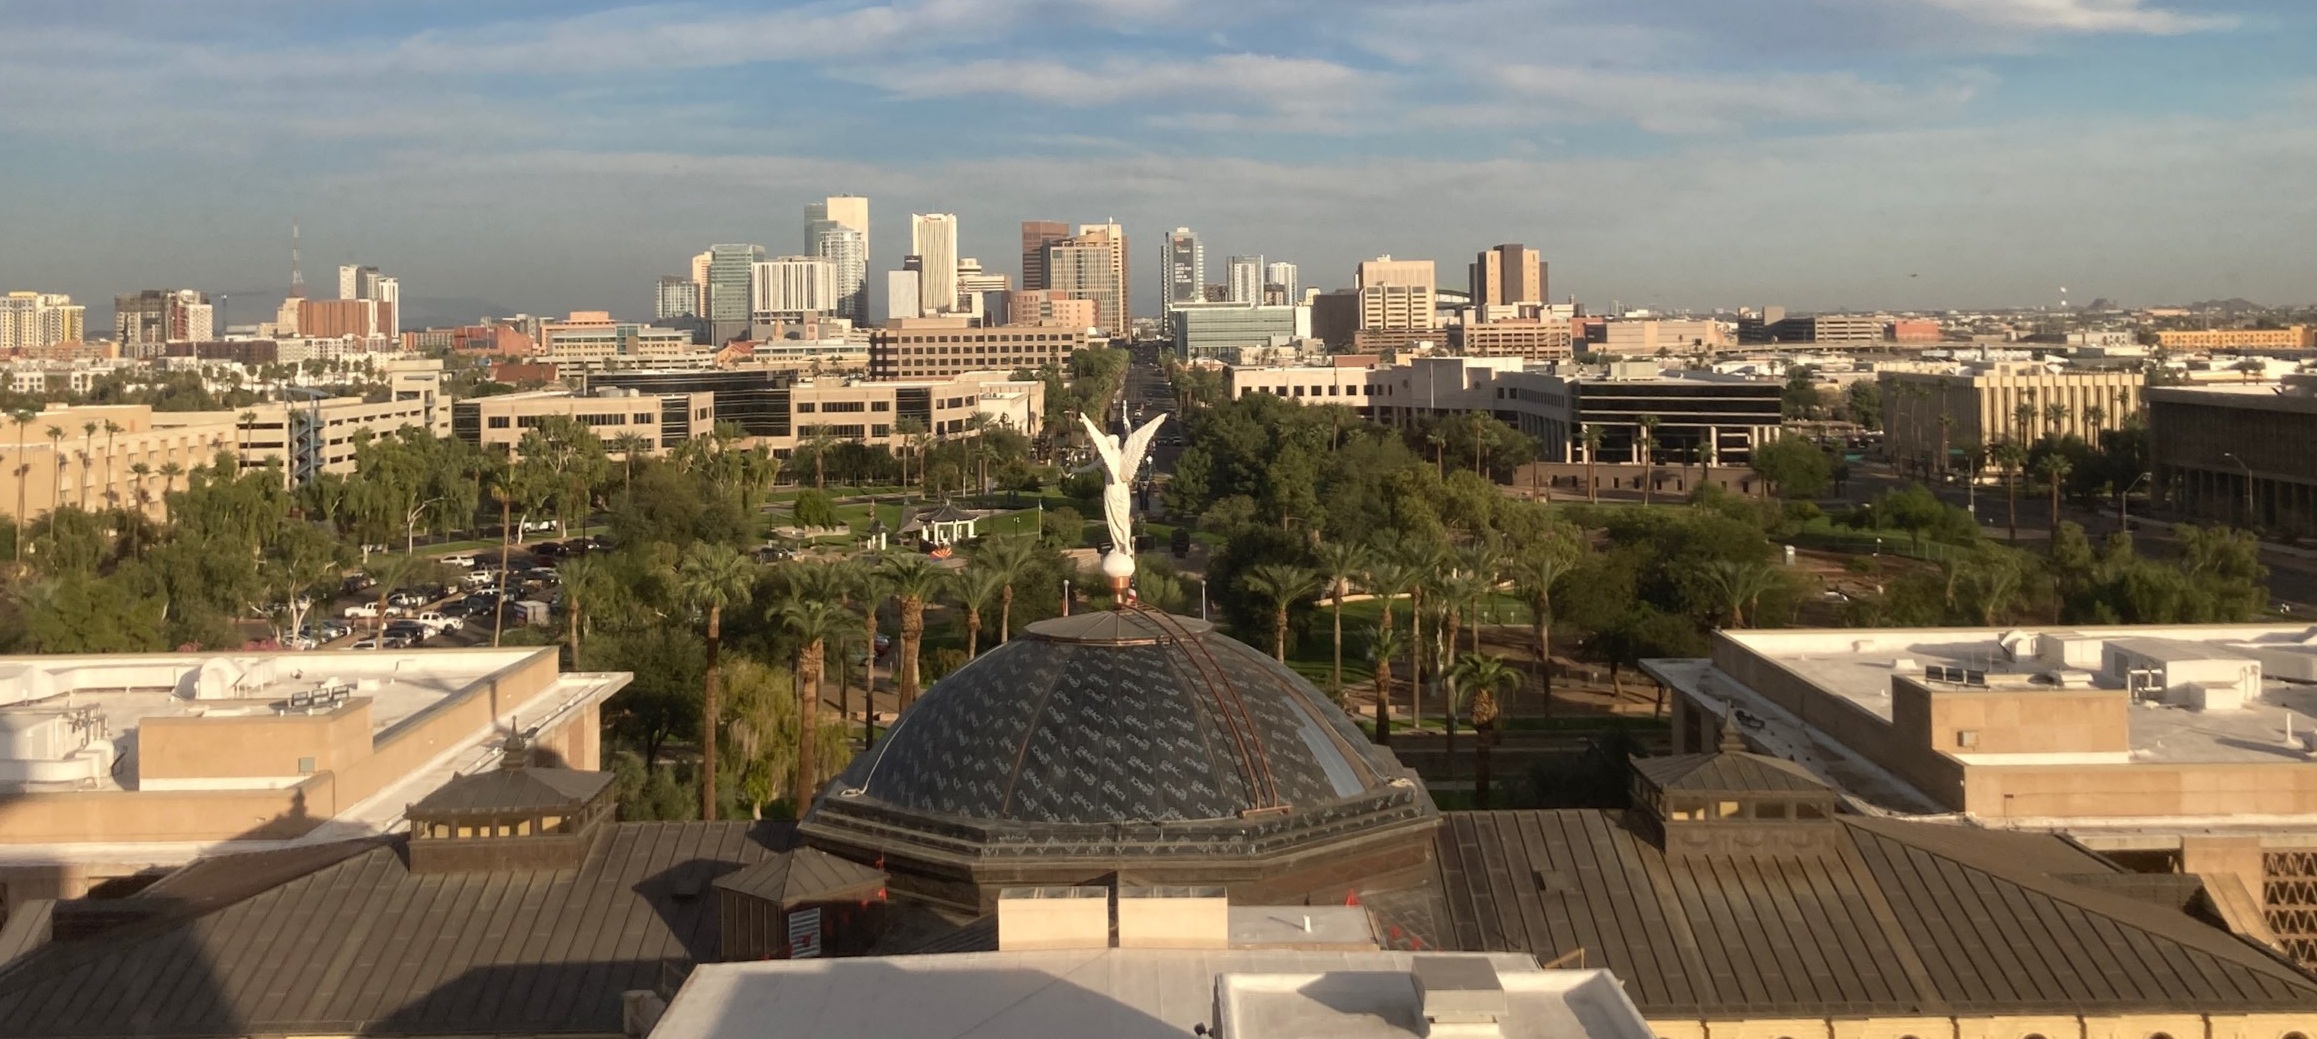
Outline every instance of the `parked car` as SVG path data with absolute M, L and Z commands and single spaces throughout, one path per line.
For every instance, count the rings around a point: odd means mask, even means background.
M 476 566 L 477 560 L 473 552 L 460 552 L 441 557 L 440 562 L 448 566 L 471 569 Z
M 556 558 L 567 554 L 563 543 L 550 541 L 540 543 L 530 546 L 529 551 L 534 557 L 543 558 Z
M 501 572 L 495 568 L 487 568 L 476 569 L 464 575 L 460 579 L 461 583 L 470 588 L 493 584 L 498 580 Z
M 310 636 L 302 634 L 289 634 L 282 638 L 281 643 L 285 648 L 293 650 L 310 650 L 316 648 L 319 644 L 318 640 Z
M 410 645 L 415 645 L 424 641 L 431 633 L 426 625 L 414 620 L 399 620 L 391 622 L 386 626 L 385 633 L 390 637 L 401 637 Z
M 464 624 L 461 618 L 442 611 L 427 611 L 419 614 L 414 618 L 415 622 L 425 626 L 438 635 L 441 631 L 453 631 L 462 629 Z
M 384 648 L 390 650 L 407 649 L 412 643 L 405 637 L 389 634 L 382 639 L 376 638 L 365 638 L 354 643 L 348 648 L 354 650 L 371 650 L 380 648 L 382 642 Z
M 379 605 L 374 602 L 368 602 L 346 607 L 342 613 L 343 617 L 349 619 L 377 619 L 380 615 Z
M 529 520 L 523 522 L 520 529 L 524 533 L 534 533 L 554 530 L 556 525 L 553 520 Z
M 412 590 L 399 590 L 392 593 L 387 597 L 387 601 L 390 606 L 409 608 L 424 606 L 430 601 L 426 594 Z
M 342 583 L 342 589 L 345 594 L 357 594 L 375 587 L 377 583 L 375 579 L 366 574 L 355 574 L 345 577 Z
M 586 554 L 596 550 L 596 546 L 591 539 L 584 538 L 575 538 L 560 543 L 565 554 L 574 556 Z

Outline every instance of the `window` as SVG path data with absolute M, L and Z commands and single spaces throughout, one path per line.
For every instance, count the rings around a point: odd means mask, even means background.
M 1794 805 L 1794 817 L 1799 820 L 1819 820 L 1827 818 L 1826 806 L 1810 802 L 1799 802 Z
M 1732 819 L 1740 817 L 1743 807 L 1741 803 L 1736 801 L 1717 801 L 1714 806 L 1713 819 Z
M 813 413 L 817 410 L 814 402 L 799 402 L 796 406 L 795 410 L 799 413 Z
M 1760 820 L 1783 820 L 1789 818 L 1789 804 L 1785 802 L 1765 801 L 1754 803 L 1748 817 Z
M 511 421 L 509 416 L 490 416 L 487 420 L 488 428 L 497 429 L 505 429 L 510 427 Z
M 649 425 L 652 421 L 652 415 L 649 413 L 634 413 L 631 417 L 631 424 L 638 425 Z
M 870 410 L 874 412 L 886 412 L 891 410 L 891 402 L 884 400 L 872 401 L 870 405 Z
M 892 426 L 883 424 L 872 425 L 872 436 L 877 437 L 886 437 L 892 435 Z
M 866 402 L 858 401 L 834 401 L 823 403 L 821 411 L 828 413 L 858 413 L 866 410 Z

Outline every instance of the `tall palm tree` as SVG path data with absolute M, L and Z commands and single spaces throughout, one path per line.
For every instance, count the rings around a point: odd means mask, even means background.
M 1285 660 L 1285 645 L 1290 609 L 1295 603 L 1309 598 L 1320 590 L 1322 577 L 1312 569 L 1291 564 L 1265 563 L 1249 568 L 1244 580 L 1246 590 L 1267 604 L 1272 610 L 1275 658 L 1283 664 Z
M 722 614 L 726 606 L 746 601 L 753 583 L 754 567 L 743 555 L 728 546 L 702 542 L 689 546 L 678 563 L 675 576 L 678 596 L 683 603 L 705 615 L 706 660 L 702 712 L 701 818 L 708 821 L 718 817 L 716 746 L 719 722 L 719 660 Z
M 79 453 L 81 463 L 78 501 L 83 510 L 89 509 L 90 500 L 89 479 L 93 449 L 93 438 L 102 426 L 98 421 L 90 420 L 83 423 L 84 437 L 84 446 Z
M 863 557 L 829 567 L 818 567 L 803 571 L 794 591 L 805 597 L 845 603 L 859 609 L 861 626 L 858 636 L 864 649 L 863 680 L 864 696 L 863 713 L 865 718 L 874 712 L 876 653 L 881 605 L 888 593 L 886 578 L 873 559 Z M 840 720 L 850 720 L 849 690 L 846 683 L 849 657 L 844 650 L 850 643 L 850 636 L 844 636 L 826 645 L 823 651 L 835 650 Z
M 17 506 L 15 513 L 16 532 L 14 554 L 16 563 L 21 564 L 27 506 L 26 500 L 28 489 L 26 478 L 30 470 L 26 446 L 25 432 L 29 425 L 37 419 L 39 413 L 35 409 L 21 408 L 10 412 L 9 417 L 17 428 L 17 465 L 15 471 L 18 485 Z
M 1660 421 L 1656 415 L 1646 413 L 1637 419 L 1636 455 L 1641 462 L 1645 506 L 1652 504 L 1654 485 L 1654 449 L 1656 445 L 1654 433 Z
M 1497 657 L 1470 651 L 1459 658 L 1452 672 L 1457 688 L 1468 691 L 1470 698 L 1469 712 L 1475 732 L 1474 807 L 1485 809 L 1490 799 L 1490 746 L 1499 718 L 1496 691 L 1514 689 L 1519 683 L 1518 673 Z
M 1375 741 L 1380 745 L 1390 745 L 1389 705 L 1393 679 L 1392 671 L 1393 661 L 1403 647 L 1403 639 L 1387 619 L 1380 622 L 1369 642 L 1368 653 L 1373 669 L 1373 689 L 1375 700 Z
M 609 589 L 611 577 L 605 564 L 595 556 L 582 556 L 565 561 L 556 569 L 567 619 L 567 641 L 572 669 L 580 669 L 584 613 L 588 605 L 596 602 L 598 596 Z
M 923 556 L 912 554 L 890 556 L 879 569 L 898 606 L 900 636 L 895 671 L 899 710 L 906 710 L 919 693 L 920 672 L 918 656 L 924 632 L 924 609 L 942 585 L 945 571 Z
M 1363 578 L 1370 561 L 1369 554 L 1362 546 L 1348 542 L 1326 541 L 1320 544 L 1315 553 L 1317 568 L 1325 583 L 1328 596 L 1332 600 L 1333 624 L 1333 651 L 1329 691 L 1340 703 L 1343 696 L 1342 661 L 1343 657 L 1343 605 L 1354 581 Z
M 1444 660 L 1454 660 L 1459 629 L 1469 624 L 1474 630 L 1477 643 L 1478 618 L 1472 606 L 1488 593 L 1493 584 L 1492 577 L 1468 566 L 1459 566 L 1445 574 L 1434 589 L 1438 599 Z M 1452 667 L 1437 669 L 1436 681 L 1441 684 L 1446 753 L 1449 763 L 1449 775 L 1453 776 L 1458 696 Z
M 972 554 L 969 565 L 986 569 L 1000 580 L 1000 644 L 1010 641 L 1010 618 L 1017 585 L 1029 577 L 1036 551 L 1034 537 L 1013 536 L 988 538 Z
M 2055 401 L 2045 404 L 2043 413 L 2050 434 L 2056 437 L 2069 419 L 2072 409 L 2064 403 Z
M 2072 470 L 2072 462 L 2064 455 L 2055 451 L 2041 460 L 2038 467 L 2048 484 L 2050 500 L 2050 526 L 2051 544 L 2056 546 L 2058 530 L 2061 520 L 2061 492 L 2064 481 Z
M 2014 439 L 2008 439 L 1995 445 L 1990 452 L 1996 464 L 2004 475 L 2007 491 L 2007 541 L 2013 545 L 2017 545 L 2017 511 L 2019 482 L 2026 465 L 2026 450 Z
M 1421 700 L 1425 682 L 1425 642 L 1423 631 L 1427 600 L 1433 598 L 1439 579 L 1447 568 L 1448 552 L 1446 545 L 1435 539 L 1411 539 L 1400 544 L 1399 561 L 1410 570 L 1411 580 L 1408 589 L 1410 598 L 1411 726 L 1419 726 L 1421 721 Z
M 815 739 L 822 699 L 819 687 L 825 673 L 827 647 L 843 638 L 853 622 L 845 610 L 824 599 L 791 599 L 780 606 L 775 617 L 797 644 L 796 673 L 799 725 L 799 742 L 795 781 L 796 813 L 800 818 L 809 807 L 818 785 Z
M 116 437 L 118 433 L 125 431 L 124 427 L 109 419 L 103 422 L 103 429 L 108 441 L 105 457 L 105 497 L 109 505 L 117 507 L 119 498 L 115 485 L 114 471 Z
M 185 474 L 185 467 L 180 463 L 173 460 L 162 464 L 158 470 L 164 481 L 164 487 L 162 500 L 164 523 L 170 519 L 168 500 L 173 495 L 175 482 Z
M 2033 403 L 2021 403 L 2013 408 L 2014 429 L 2013 434 L 2015 438 L 2027 438 L 2032 432 L 2037 412 Z
M 1597 455 L 1603 440 L 1603 431 L 1598 425 L 1586 424 L 1581 427 L 1580 440 L 1585 449 L 1585 457 L 1587 496 L 1590 501 L 1598 502 L 1598 488 L 1594 473 Z
M 951 573 L 948 588 L 951 598 L 963 611 L 968 643 L 968 660 L 977 658 L 982 624 L 982 614 L 997 602 L 1003 587 L 1002 580 L 993 570 L 970 563 L 966 568 Z
M 1581 555 L 1574 541 L 1563 537 L 1554 537 L 1529 546 L 1513 563 L 1511 571 L 1515 592 L 1530 612 L 1532 650 L 1537 657 L 1544 712 L 1550 715 L 1553 671 L 1551 659 L 1550 632 L 1553 619 L 1553 590 L 1577 565 Z

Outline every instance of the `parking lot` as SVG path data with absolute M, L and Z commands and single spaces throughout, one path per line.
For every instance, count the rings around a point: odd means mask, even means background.
M 498 550 L 447 552 L 430 557 L 443 563 L 448 579 L 439 585 L 381 590 L 362 570 L 348 573 L 334 596 L 308 609 L 302 629 L 283 638 L 290 649 L 377 649 L 376 639 L 385 638 L 384 649 L 490 646 L 495 622 L 507 629 L 552 625 L 560 615 L 561 590 L 556 567 L 565 559 L 606 549 L 601 537 L 538 541 L 507 552 L 507 573 L 500 572 Z

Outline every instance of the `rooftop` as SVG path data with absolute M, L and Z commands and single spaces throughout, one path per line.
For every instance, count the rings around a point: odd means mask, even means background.
M 1103 1036 L 1109 1039 L 1181 1039 L 1199 1026 L 1226 1039 L 1386 1039 L 1441 1034 L 1425 1022 L 1426 993 L 1415 978 L 1428 969 L 1477 961 L 1489 967 L 1479 985 L 1499 985 L 1497 1025 L 1505 1039 L 1647 1039 L 1652 1034 L 1607 970 L 1543 970 L 1527 955 L 1435 956 L 1389 952 L 1362 953 L 1101 949 L 716 964 L 697 969 L 652 1032 L 654 1039 L 783 1039 L 790 1036 Z M 1430 973 L 1434 1011 L 1451 992 Z

